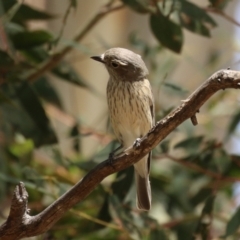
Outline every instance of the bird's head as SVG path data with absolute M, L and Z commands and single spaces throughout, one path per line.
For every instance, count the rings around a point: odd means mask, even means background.
M 144 79 L 148 74 L 148 70 L 140 55 L 136 54 L 133 52 L 129 50 L 122 48 L 111 48 L 101 55 L 99 56 L 95 56 L 91 57 L 91 58 L 104 64 L 106 67 L 109 73 L 110 77 L 111 77 L 116 80 L 125 81 L 138 81 Z

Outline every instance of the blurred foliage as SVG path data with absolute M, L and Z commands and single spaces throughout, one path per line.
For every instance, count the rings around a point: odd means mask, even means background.
M 211 239 L 219 237 L 230 239 L 239 239 L 240 211 L 232 206 L 232 184 L 239 181 L 240 168 L 240 155 L 230 155 L 225 151 L 223 143 L 206 135 L 186 134 L 184 138 L 175 140 L 174 133 L 153 150 L 151 179 L 153 199 L 153 205 L 151 213 L 139 212 L 135 206 L 135 194 L 132 186 L 134 181 L 133 168 L 126 169 L 110 177 L 102 184 L 97 187 L 86 200 L 76 206 L 46 233 L 35 239 L 95 239 L 158 239 L 165 240 Z M 64 139 L 59 139 L 47 113 L 47 106 L 52 105 L 65 116 L 69 116 L 62 105 L 62 100 L 49 80 L 49 74 L 40 74 L 37 80 L 30 82 L 28 76 L 52 57 L 52 48 L 56 46 L 61 36 L 66 19 L 73 9 L 77 9 L 78 0 L 70 0 L 64 16 L 63 26 L 58 36 L 45 29 L 29 30 L 28 22 L 34 20 L 48 21 L 56 17 L 55 14 L 39 10 L 18 0 L 0 0 L 0 196 L 0 223 L 6 219 L 10 202 L 14 187 L 19 181 L 23 181 L 27 187 L 29 195 L 29 205 L 32 215 L 39 213 L 66 191 L 98 163 L 108 158 L 109 153 L 117 147 L 116 141 L 105 144 L 92 156 L 87 158 L 82 155 L 82 139 L 90 135 L 99 138 L 109 136 L 95 131 L 85 133 L 83 124 L 74 119 L 73 123 L 69 128 L 69 136 L 72 140 L 72 154 L 68 156 L 63 155 L 56 144 Z M 162 82 L 153 81 L 154 91 L 163 87 L 166 91 L 180 98 L 188 94 L 188 90 L 167 79 L 166 73 L 174 70 L 176 64 L 173 60 L 165 59 L 159 64 L 158 57 L 166 47 L 176 53 L 180 53 L 184 42 L 183 28 L 205 37 L 210 37 L 212 28 L 217 27 L 216 23 L 206 10 L 189 1 L 183 0 L 154 1 L 146 0 L 121 0 L 125 5 L 140 14 L 149 14 L 150 29 L 160 44 L 154 46 L 139 38 L 137 33 L 130 33 L 129 40 L 131 46 L 141 52 L 150 69 L 152 79 L 162 79 Z M 48 71 L 58 79 L 85 89 L 95 94 L 84 79 L 75 70 L 71 63 L 65 59 Z M 239 109 L 232 117 L 225 136 L 228 136 L 234 132 L 239 122 L 240 116 Z M 174 106 L 162 107 L 156 100 L 156 115 L 158 120 L 173 110 Z M 210 7 L 223 11 L 229 1 L 209 0 Z M 40 147 L 49 153 L 47 158 L 35 153 Z M 225 96 L 219 95 L 209 109 Z M 212 54 L 211 59 L 216 64 L 217 54 Z M 76 43 L 71 42 L 71 48 Z

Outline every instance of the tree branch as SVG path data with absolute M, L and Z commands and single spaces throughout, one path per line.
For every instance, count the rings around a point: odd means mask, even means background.
M 202 105 L 217 91 L 223 89 L 231 88 L 240 89 L 240 72 L 229 70 L 221 70 L 213 74 L 208 80 L 207 80 L 195 91 L 177 108 L 154 126 L 147 135 L 142 138 L 139 147 L 131 147 L 114 157 L 114 159 L 110 165 L 108 160 L 107 160 L 99 164 L 93 169 L 81 180 L 67 192 L 36 216 L 30 216 L 27 207 L 27 193 L 22 182 L 16 187 L 13 198 L 10 213 L 8 219 L 0 228 L 0 240 L 16 240 L 25 237 L 35 236 L 43 233 L 50 229 L 64 214 L 67 211 L 76 204 L 84 200 L 104 178 L 115 172 L 125 169 L 138 161 L 155 147 L 178 126 L 187 119 L 195 115 Z
M 58 52 L 53 55 L 46 61 L 41 64 L 37 69 L 32 72 L 30 72 L 26 78 L 27 81 L 31 82 L 42 76 L 42 74 L 50 70 L 56 66 L 66 55 L 66 54 L 70 52 L 73 48 L 72 46 L 66 46 L 66 47 L 62 49 Z M 124 5 L 123 4 L 113 5 L 108 3 L 101 8 L 101 9 L 88 23 L 72 40 L 77 42 L 82 40 L 85 36 L 96 24 L 100 20 L 105 16 L 110 13 L 114 11 L 118 10 L 124 7 Z

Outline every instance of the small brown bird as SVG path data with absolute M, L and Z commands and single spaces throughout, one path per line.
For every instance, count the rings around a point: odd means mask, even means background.
M 129 50 L 121 48 L 111 48 L 101 55 L 91 57 L 97 61 L 102 62 L 105 66 L 109 73 L 110 77 L 107 87 L 107 98 L 110 116 L 110 120 L 116 137 L 124 148 L 128 148 L 139 138 L 143 137 L 152 127 L 154 123 L 154 100 L 150 84 L 147 78 L 148 70 L 140 55 L 136 54 Z M 137 193 L 137 208 L 144 210 L 149 210 L 151 206 L 151 189 L 149 179 L 150 162 L 151 154 L 150 152 L 149 154 L 135 164 L 134 163 Z

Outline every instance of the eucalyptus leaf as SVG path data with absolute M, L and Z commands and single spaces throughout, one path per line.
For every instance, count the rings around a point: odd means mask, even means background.
M 240 206 L 235 212 L 231 218 L 228 222 L 226 228 L 226 232 L 224 237 L 227 237 L 233 234 L 239 229 L 240 225 Z
M 148 239 L 155 240 L 169 240 L 169 238 L 164 230 L 159 228 L 157 228 L 150 231 L 150 238 Z
M 223 10 L 225 7 L 226 9 L 226 6 L 233 0 L 209 0 L 209 3 L 210 1 L 212 7 L 217 8 Z
M 182 1 L 181 2 L 181 7 L 179 10 L 179 18 L 182 26 L 191 31 L 195 33 L 199 34 L 203 36 L 210 37 L 210 30 L 217 25 L 213 18 L 208 15 L 205 10 L 190 2 L 184 0 Z
M 193 150 L 200 147 L 199 146 L 202 142 L 204 138 L 203 136 L 198 136 L 194 137 L 191 137 L 183 140 L 178 143 L 173 147 L 176 148 L 183 148 L 187 150 L 191 150 L 195 151 Z
M 11 36 L 11 40 L 12 40 L 14 45 L 16 49 L 22 50 L 31 48 L 39 46 L 43 44 L 51 42 L 53 39 L 52 35 L 48 32 L 44 30 L 36 30 L 34 31 L 26 31 L 17 33 Z
M 55 18 L 56 16 L 47 12 L 39 10 L 39 9 L 34 8 L 31 6 L 24 4 L 22 4 L 14 16 L 12 20 L 12 21 L 23 24 L 24 23 L 27 21 L 32 20 L 47 20 Z M 6 2 L 10 0 L 5 1 Z
M 229 124 L 227 131 L 227 136 L 231 135 L 235 130 L 239 124 L 240 120 L 240 111 L 236 111 L 236 112 L 232 117 Z
M 154 35 L 161 44 L 171 50 L 177 53 L 180 53 L 182 48 L 183 42 L 183 35 L 182 30 L 180 26 L 173 22 L 167 17 L 163 15 L 160 13 L 156 14 L 154 14 L 150 16 L 150 24 L 152 31 Z

